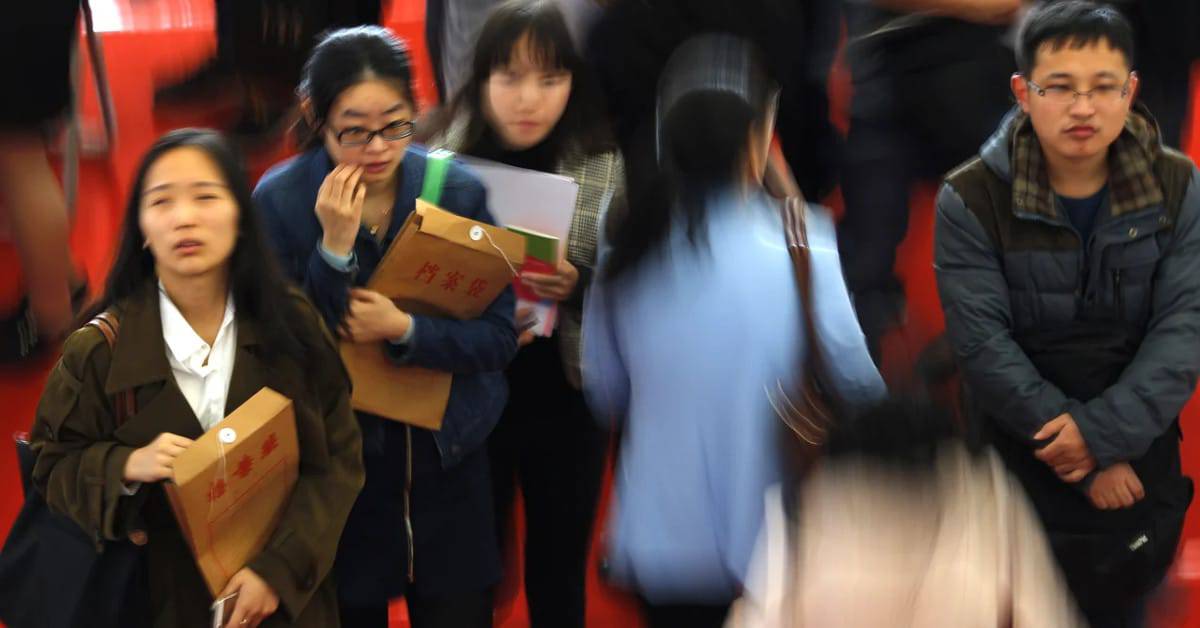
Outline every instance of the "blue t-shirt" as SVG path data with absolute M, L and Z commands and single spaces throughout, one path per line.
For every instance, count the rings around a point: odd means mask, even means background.
M 1085 250 L 1095 224 L 1096 218 L 1103 205 L 1108 192 L 1107 184 L 1096 193 L 1086 198 L 1075 198 L 1059 195 L 1058 198 L 1067 214 L 1070 221 L 1080 234 L 1083 246 Z

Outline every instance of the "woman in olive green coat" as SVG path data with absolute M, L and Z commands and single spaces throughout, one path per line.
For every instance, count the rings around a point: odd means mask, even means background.
M 232 577 L 225 593 L 239 592 L 229 626 L 338 626 L 336 594 L 330 572 L 343 525 L 363 482 L 360 434 L 349 403 L 349 383 L 333 343 L 315 310 L 299 292 L 288 288 L 263 244 L 241 165 L 222 137 L 209 131 L 183 130 L 164 135 L 145 157 L 135 180 L 116 261 L 97 312 L 106 309 L 118 317 L 120 330 L 112 349 L 95 327 L 84 327 L 68 339 L 39 404 L 32 440 L 37 456 L 34 478 L 51 508 L 68 516 L 98 541 L 143 537 L 144 590 L 131 597 L 147 601 L 150 626 L 168 628 L 208 627 L 212 600 L 159 483 L 172 477 L 172 461 L 198 437 L 265 385 L 293 399 L 300 454 L 300 476 L 278 526 L 263 551 Z M 133 390 L 137 410 L 118 426 L 114 398 Z

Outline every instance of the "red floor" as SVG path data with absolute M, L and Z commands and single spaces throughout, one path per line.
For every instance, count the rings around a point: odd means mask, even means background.
M 138 158 L 158 134 L 176 126 L 211 124 L 221 114 L 199 109 L 166 114 L 152 110 L 153 85 L 180 76 L 204 61 L 215 49 L 213 0 L 91 0 L 98 30 L 102 32 L 105 58 L 117 111 L 118 138 L 109 154 L 83 161 L 77 219 L 72 235 L 72 248 L 95 288 L 102 283 L 124 199 Z M 906 282 L 910 305 L 908 329 L 887 341 L 885 371 L 900 374 L 927 340 L 939 333 L 942 323 L 931 267 L 932 231 L 932 188 L 926 188 L 913 195 L 912 229 L 901 250 L 899 269 Z M 1158 626 L 1200 626 L 1200 518 L 1193 509 L 1185 535 L 1183 552 L 1157 611 Z M 0 417 L 0 436 L 28 428 L 51 361 L 0 370 L 0 399 L 6 411 Z M 423 38 L 423 6 L 421 0 L 393 0 L 386 11 L 385 23 L 410 42 L 417 57 L 418 98 L 424 106 L 435 100 Z M 599 583 L 593 569 L 589 578 L 589 625 L 600 628 L 639 626 L 634 606 L 629 598 Z M 11 447 L 0 441 L 0 528 L 0 536 L 5 536 L 20 506 L 16 464 Z M 498 611 L 504 628 L 528 626 L 523 595 L 516 588 L 516 578 L 507 581 L 508 600 Z M 22 292 L 15 270 L 5 270 L 0 285 L 0 311 L 10 311 Z M 1191 438 L 1184 443 L 1185 468 L 1194 476 L 1200 476 L 1200 446 Z M 1200 105 L 1194 102 L 1190 154 L 1200 160 Z M 89 94 L 84 101 L 85 126 L 97 127 L 99 118 L 95 98 Z M 251 163 L 255 176 L 287 150 L 282 148 Z M 16 259 L 10 247 L 0 243 L 0 268 L 16 269 Z M 1196 423 L 1200 408 L 1195 398 L 1184 413 L 1185 431 Z M 849 97 L 844 83 L 833 86 L 835 110 Z M 407 626 L 402 603 L 393 608 L 393 628 Z M 1198 67 L 1192 90 L 1200 94 L 1200 71 Z

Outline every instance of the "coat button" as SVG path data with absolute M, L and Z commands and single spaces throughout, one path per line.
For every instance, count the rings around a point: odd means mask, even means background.
M 1138 229 L 1135 227 L 1131 227 L 1129 230 L 1128 234 L 1130 238 L 1135 238 L 1138 234 Z
M 1158 221 L 1160 225 L 1165 225 L 1169 222 L 1167 216 L 1163 215 L 1158 217 Z

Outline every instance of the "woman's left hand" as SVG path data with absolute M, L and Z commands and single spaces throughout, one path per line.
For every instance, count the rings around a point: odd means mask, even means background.
M 570 297 L 579 279 L 579 272 L 571 263 L 564 259 L 559 262 L 556 274 L 549 274 L 526 272 L 521 273 L 521 281 L 539 297 L 556 301 L 563 301 Z
M 412 317 L 398 308 L 391 300 L 379 293 L 370 290 L 355 288 L 350 291 L 349 309 L 339 331 L 342 338 L 357 343 L 373 342 L 385 339 L 396 339 L 405 335 L 412 324 Z
M 249 568 L 243 568 L 235 574 L 218 598 L 237 592 L 236 604 L 226 628 L 255 628 L 278 609 L 279 599 L 272 587 Z

